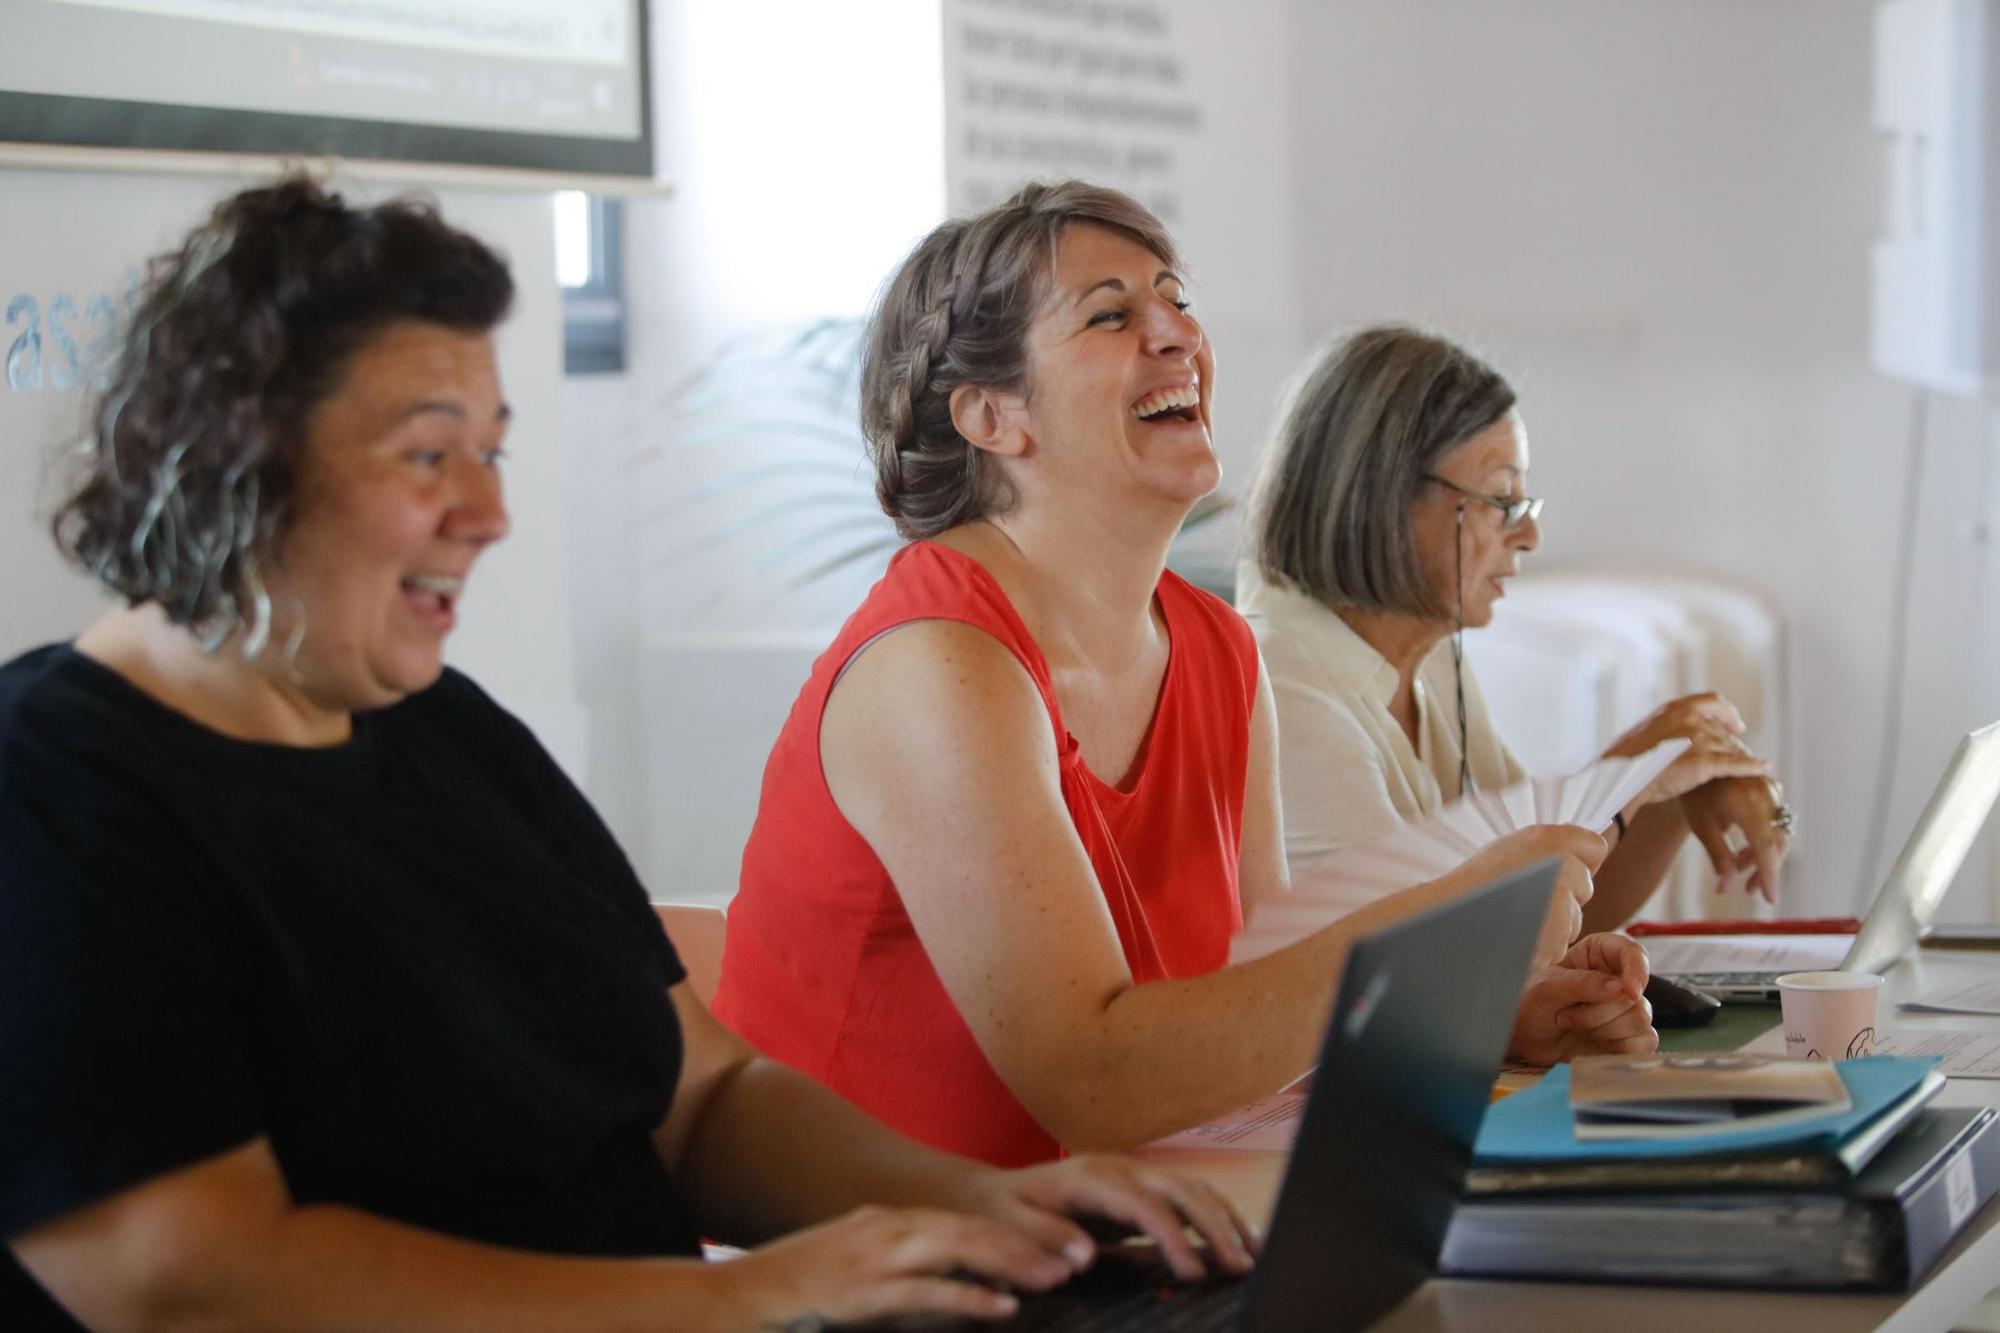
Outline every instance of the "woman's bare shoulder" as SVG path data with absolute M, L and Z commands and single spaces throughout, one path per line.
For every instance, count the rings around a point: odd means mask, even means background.
M 1050 729 L 1047 703 L 1025 664 L 1007 644 L 977 624 L 942 618 L 911 620 L 877 635 L 853 654 L 829 695 L 821 745 L 860 735 L 886 741 L 895 737 L 944 743 L 975 743 L 1007 738 L 1012 732 L 1044 737 Z

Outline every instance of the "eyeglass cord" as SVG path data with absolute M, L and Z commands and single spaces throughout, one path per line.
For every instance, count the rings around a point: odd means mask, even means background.
M 1460 800 L 1473 793 L 1469 762 L 1468 734 L 1464 688 L 1463 653 L 1463 524 L 1465 508 L 1462 500 L 1458 505 L 1455 535 L 1455 627 L 1452 639 L 1452 650 L 1458 727 L 1460 743 L 1459 794 Z

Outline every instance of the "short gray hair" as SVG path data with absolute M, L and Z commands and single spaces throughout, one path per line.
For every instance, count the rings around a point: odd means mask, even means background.
M 963 384 L 1013 391 L 1027 387 L 1026 333 L 1046 293 L 1061 235 L 1073 224 L 1090 223 L 1123 232 L 1178 272 L 1181 261 L 1164 225 L 1137 201 L 1116 190 L 1071 180 L 1031 184 L 985 212 L 944 222 L 918 244 L 883 288 L 865 335 L 860 387 L 861 425 L 877 470 L 877 498 L 904 537 L 914 541 L 1000 511 L 1012 501 L 997 470 L 957 430 L 951 418 L 950 394 Z
M 1257 564 L 1266 579 L 1290 584 L 1326 605 L 1426 616 L 1447 615 L 1423 577 L 1409 517 L 1420 488 L 1445 454 L 1505 416 L 1517 402 L 1514 390 L 1500 374 L 1467 350 L 1446 339 L 1398 324 L 1369 328 L 1319 352 L 1296 387 L 1256 487 L 1252 520 Z

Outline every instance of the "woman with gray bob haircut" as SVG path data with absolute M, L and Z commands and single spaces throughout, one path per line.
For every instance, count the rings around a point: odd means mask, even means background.
M 1506 380 L 1461 348 L 1395 328 L 1360 333 L 1316 364 L 1295 392 L 1256 503 L 1258 569 L 1268 578 L 1289 580 L 1325 603 L 1416 616 L 1450 615 L 1452 607 L 1424 572 L 1408 515 L 1408 505 L 1444 453 L 1513 410 L 1516 395 Z
M 1105 1157 L 1006 1172 L 918 1147 L 745 1045 L 710 1018 L 625 857 L 586 800 L 523 725 L 442 660 L 474 564 L 509 528 L 499 472 L 509 420 L 492 338 L 514 290 L 503 260 L 420 203 L 357 207 L 297 176 L 226 199 L 152 275 L 77 490 L 56 525 L 68 550 L 126 602 L 81 633 L 0 665 L 0 1329 L 697 1329 L 820 1328 L 918 1313 L 999 1317 L 1092 1261 L 1092 1240 L 1067 1214 L 1094 1213 L 1151 1233 L 1183 1276 L 1202 1271 L 1184 1225 L 1236 1267 L 1249 1263 L 1241 1222 L 1193 1182 Z M 701 1262 L 702 1237 L 761 1246 L 728 1265 Z
M 1248 629 L 1231 609 L 1165 570 L 1167 550 L 1191 507 L 1220 480 L 1210 425 L 1215 363 L 1178 255 L 1160 222 L 1127 195 L 1073 181 L 1031 185 L 991 209 L 944 223 L 918 244 L 886 286 L 868 334 L 861 412 L 884 506 L 910 541 L 818 661 L 772 751 L 731 917 L 715 1012 L 748 1039 L 918 1139 L 999 1164 L 1048 1160 L 1067 1150 L 1131 1146 L 1189 1127 L 1274 1090 L 1305 1070 L 1352 938 L 1544 855 L 1566 855 L 1541 962 L 1565 955 L 1599 838 L 1577 829 L 1535 829 L 1497 844 L 1464 867 L 1254 964 L 1226 966 L 1243 899 L 1285 891 L 1271 698 Z M 1554 1060 L 1576 1049 L 1650 1050 L 1642 956 L 1632 948 L 1594 968 L 1548 967 L 1525 995 L 1514 1032 L 1517 1054 Z
M 1522 558 L 1540 546 L 1542 502 L 1525 494 L 1529 448 L 1513 388 L 1496 370 L 1449 340 L 1395 325 L 1365 329 L 1315 355 L 1296 387 L 1256 487 L 1251 524 L 1254 559 L 1246 564 L 1238 603 L 1256 632 L 1276 690 L 1287 854 L 1294 874 L 1311 870 L 1345 846 L 1381 837 L 1476 789 L 1497 790 L 1527 776 L 1498 734 L 1460 649 L 1459 632 L 1488 624 Z M 1691 831 L 1718 869 L 1773 897 L 1790 827 L 1766 762 L 1746 751 L 1738 712 L 1719 696 L 1704 693 L 1666 703 L 1610 747 L 1608 755 L 1636 755 L 1671 737 L 1686 737 L 1692 746 L 1605 830 L 1613 844 L 1583 915 L 1586 930 L 1609 930 L 1627 920 L 1654 890 Z M 1337 912 L 1365 904 L 1322 875 L 1315 888 Z M 1739 855 L 1723 841 L 1730 826 L 1741 826 L 1749 843 Z

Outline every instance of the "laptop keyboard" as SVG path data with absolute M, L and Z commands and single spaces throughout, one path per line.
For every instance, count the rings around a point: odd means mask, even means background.
M 1775 973 L 1764 971 L 1673 973 L 1673 979 L 1683 985 L 1701 989 L 1721 987 L 1775 989 Z
M 1115 1298 L 1078 1291 L 1062 1291 L 1025 1302 L 1019 1316 L 999 1327 L 1010 1329 L 1029 1329 L 1047 1333 L 1230 1333 L 1240 1327 L 1249 1289 L 1247 1281 L 1226 1284 L 1158 1285 Z
M 1220 1278 L 1191 1284 L 1171 1280 L 1158 1262 L 1130 1262 L 1117 1255 L 1104 1255 L 1099 1263 L 1054 1292 L 1024 1297 L 1020 1311 L 1011 1319 L 999 1322 L 966 1320 L 913 1321 L 896 1327 L 993 1333 L 997 1330 L 1033 1330 L 1037 1333 L 1232 1333 L 1241 1327 L 1250 1289 L 1247 1279 Z

